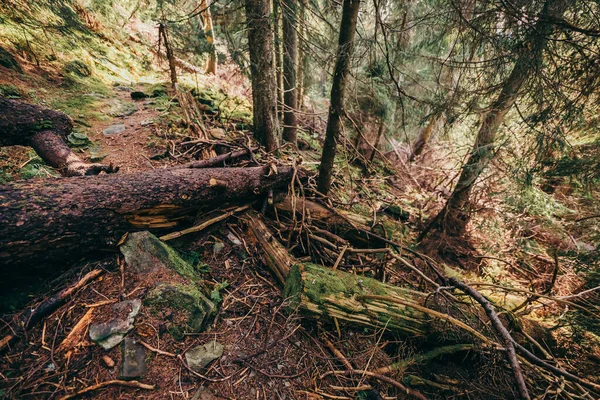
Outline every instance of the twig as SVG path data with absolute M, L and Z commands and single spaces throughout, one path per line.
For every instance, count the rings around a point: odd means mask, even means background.
M 138 343 L 139 343 L 143 346 L 149 350 L 158 354 L 170 357 L 174 357 L 178 356 L 176 354 L 161 350 L 157 348 L 155 348 L 143 341 L 139 340 L 138 339 Z
M 66 395 L 58 400 L 66 400 L 74 398 L 86 393 L 87 393 L 109 386 L 121 386 L 149 390 L 154 390 L 156 386 L 152 385 L 146 384 L 136 381 L 111 380 L 96 384 L 88 387 L 84 389 L 69 395 Z
M 201 231 L 210 226 L 216 223 L 226 219 L 230 217 L 236 213 L 246 210 L 251 207 L 252 204 L 248 204 L 243 206 L 235 208 L 235 209 L 218 216 L 196 226 L 180 231 L 171 233 L 160 237 L 161 241 L 166 241 L 181 237 L 187 234 Z
M 389 384 L 401 390 L 408 395 L 421 400 L 426 400 L 425 396 L 416 390 L 410 389 L 393 379 L 386 376 L 369 371 L 365 370 L 354 370 L 343 371 L 330 371 L 320 376 L 320 380 L 330 375 L 359 375 L 372 377 L 376 379 Z
M 471 287 L 465 284 L 456 278 L 453 277 L 449 279 L 449 283 L 466 293 L 477 301 L 481 305 L 492 324 L 503 340 L 506 351 L 506 355 L 510 364 L 522 399 L 529 400 L 530 398 L 526 384 L 517 358 L 513 338 L 500 320 L 492 304 L 480 293 Z

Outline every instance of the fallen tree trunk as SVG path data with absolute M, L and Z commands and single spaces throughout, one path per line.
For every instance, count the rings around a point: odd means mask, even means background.
M 269 174 L 269 167 L 205 169 L 166 169 L 127 175 L 103 175 L 92 177 L 59 178 L 9 183 L 0 187 L 0 273 L 7 271 L 8 266 L 37 264 L 43 266 L 40 262 L 67 261 L 96 250 L 114 248 L 121 237 L 130 231 L 177 227 L 185 216 L 196 211 L 200 206 L 222 204 L 228 201 L 254 197 L 271 189 L 286 186 L 292 175 L 292 167 L 280 167 L 277 174 Z
M 335 319 L 339 322 L 382 329 L 401 334 L 406 337 L 424 336 L 434 331 L 431 326 L 432 316 L 422 310 L 427 294 L 382 283 L 373 279 L 340 271 L 335 271 L 309 263 L 299 264 L 273 236 L 262 220 L 256 213 L 248 212 L 248 226 L 265 255 L 265 263 L 282 284 L 285 284 L 284 297 L 289 298 L 293 307 L 312 317 L 331 322 Z M 390 300 L 360 298 L 369 295 L 386 295 Z M 407 304 L 414 304 L 417 308 L 407 306 Z
M 118 168 L 108 165 L 86 163 L 73 153 L 65 141 L 66 136 L 73 130 L 73 123 L 70 117 L 64 113 L 48 109 L 35 105 L 20 102 L 0 97 L 0 146 L 9 146 L 16 145 L 31 146 L 42 159 L 49 165 L 58 169 L 62 175 L 69 176 L 95 175 L 104 172 L 110 173 L 117 172 Z

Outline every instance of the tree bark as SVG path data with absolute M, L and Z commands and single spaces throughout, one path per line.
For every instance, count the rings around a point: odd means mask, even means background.
M 429 142 L 432 132 L 440 117 L 436 115 L 432 116 L 428 124 L 420 130 L 417 140 L 413 144 L 409 158 L 409 162 L 413 162 L 415 158 L 421 154 L 425 147 Z
M 114 173 L 119 169 L 110 165 L 84 163 L 66 144 L 65 138 L 73 130 L 73 122 L 69 116 L 61 112 L 0 97 L 0 146 L 7 146 L 16 145 L 31 146 L 40 157 L 50 166 L 57 168 L 62 175 L 69 176 L 95 175 L 101 172 Z
M 276 77 L 273 62 L 273 34 L 270 21 L 270 0 L 245 0 L 245 4 L 248 33 L 248 42 L 250 50 L 250 63 L 252 86 L 254 134 L 257 140 L 270 152 L 277 148 L 277 138 L 279 129 L 277 115 L 276 89 L 275 82 Z
M 168 39 L 167 28 L 163 23 L 159 23 L 159 39 L 162 39 L 165 49 L 165 51 L 168 62 L 170 73 L 171 86 L 174 88 L 176 87 L 177 81 L 176 60 Z
M 283 76 L 281 36 L 281 9 L 280 4 L 281 0 L 273 0 L 274 37 L 274 51 L 275 65 L 277 84 L 277 115 L 279 124 L 283 123 L 283 106 L 284 102 L 283 93 Z
M 334 71 L 327 128 L 319 172 L 318 183 L 318 189 L 322 194 L 327 194 L 331 186 L 333 167 L 336 151 L 337 143 L 341 130 L 345 93 L 350 67 L 350 61 L 354 45 L 354 39 L 359 8 L 360 4 L 360 0 L 344 0 L 343 7 L 336 63 Z
M 475 182 L 495 155 L 495 149 L 496 135 L 508 112 L 518 98 L 520 90 L 527 79 L 541 68 L 543 54 L 554 25 L 550 22 L 558 19 L 564 14 L 569 2 L 565 0 L 547 0 L 533 29 L 521 47 L 522 51 L 511 73 L 505 82 L 500 93 L 490 107 L 490 111 L 485 115 L 469 158 L 462 170 L 461 174 L 452 194 L 444 207 L 425 230 L 421 236 L 431 229 L 440 230 L 452 236 L 459 236 L 465 233 L 470 216 L 470 195 Z
M 210 46 L 209 53 L 209 57 L 206 64 L 205 73 L 208 74 L 216 74 L 217 64 L 217 58 L 216 49 L 214 43 L 213 25 L 212 18 L 209 6 L 207 0 L 201 0 L 200 6 L 202 11 L 201 13 L 203 21 L 205 37 Z
M 284 118 L 283 139 L 291 143 L 297 148 L 297 128 L 296 111 L 298 106 L 297 93 L 297 77 L 296 73 L 298 54 L 298 39 L 297 28 L 298 0 L 283 0 L 283 35 L 284 51 L 283 66 L 284 96 Z
M 187 215 L 192 214 L 201 206 L 219 205 L 227 201 L 235 201 L 245 198 L 252 198 L 271 189 L 286 186 L 292 176 L 292 168 L 280 166 L 278 174 L 270 174 L 268 167 L 252 167 L 254 168 L 180 169 L 157 170 L 129 175 L 104 175 L 93 177 L 60 178 L 9 183 L 0 187 L 0 274 L 9 272 L 17 265 L 30 268 L 35 265 L 45 266 L 49 263 L 73 260 L 98 250 L 114 248 L 121 237 L 127 232 L 140 230 L 173 228 L 179 226 Z

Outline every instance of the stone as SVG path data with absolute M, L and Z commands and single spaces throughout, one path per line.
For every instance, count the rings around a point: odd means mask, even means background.
M 147 94 L 141 91 L 132 91 L 130 94 L 131 98 L 134 100 L 139 100 L 144 99 L 149 97 Z
M 122 348 L 122 362 L 119 377 L 119 379 L 130 380 L 141 378 L 147 373 L 147 368 L 145 360 L 145 348 L 136 342 L 135 338 L 128 337 L 123 341 Z
M 106 367 L 111 368 L 115 367 L 115 363 L 113 359 L 106 355 L 103 355 L 101 358 Z
M 200 275 L 193 266 L 180 257 L 176 251 L 149 232 L 143 231 L 129 234 L 126 241 L 119 249 L 124 256 L 127 264 L 135 273 L 151 273 L 156 271 L 161 267 L 174 270 L 183 277 L 196 282 L 202 282 Z
M 123 341 L 125 335 L 133 329 L 135 319 L 141 307 L 141 299 L 136 299 L 132 300 L 128 300 L 113 304 L 110 308 L 116 317 L 106 322 L 90 324 L 89 335 L 92 340 L 106 350 L 111 349 Z
M 111 112 L 111 115 L 122 118 L 133 114 L 138 111 L 138 109 L 136 105 L 132 102 L 123 102 L 119 104 L 118 105 L 115 111 Z
M 200 386 L 194 395 L 191 400 L 215 400 L 217 399 L 209 389 L 203 386 Z
M 185 353 L 186 361 L 189 367 L 194 371 L 199 373 L 209 364 L 213 361 L 221 357 L 224 349 L 223 345 L 215 341 L 211 341 L 203 345 L 198 346 L 190 350 Z
M 125 131 L 125 125 L 123 124 L 116 124 L 118 125 L 113 125 L 103 130 L 104 137 L 105 136 L 110 136 L 117 135 Z
M 224 129 L 220 128 L 214 128 L 209 130 L 209 134 L 215 139 L 225 139 L 226 137 L 226 132 Z
M 225 247 L 224 243 L 220 241 L 216 241 L 213 246 L 213 253 L 216 255 L 220 253 L 224 248 Z
M 150 291 L 144 302 L 149 307 L 151 311 L 160 312 L 166 309 L 172 309 L 183 313 L 187 321 L 187 328 L 185 331 L 196 333 L 201 332 L 203 328 L 215 312 L 216 308 L 213 302 L 208 299 L 195 285 L 171 284 L 162 283 Z M 178 327 L 168 321 L 165 321 L 168 330 L 173 333 L 181 332 L 181 327 Z M 179 335 L 175 334 L 174 337 Z
M 115 87 L 115 90 L 125 92 L 131 92 L 134 90 L 131 88 L 132 87 L 119 85 Z
M 154 120 L 150 119 L 142 121 L 141 121 L 140 125 L 143 127 L 155 124 Z

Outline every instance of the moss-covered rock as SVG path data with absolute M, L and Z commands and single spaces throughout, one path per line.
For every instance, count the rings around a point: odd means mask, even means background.
M 22 69 L 20 65 L 12 55 L 12 54 L 2 47 L 0 47 L 0 65 L 6 68 L 22 73 Z
M 199 289 L 193 284 L 188 285 L 174 284 L 160 284 L 147 295 L 144 303 L 153 311 L 157 313 L 162 312 L 166 309 L 171 309 L 182 314 L 186 321 L 187 329 L 183 330 L 190 332 L 200 332 L 216 310 L 214 303 L 207 299 Z M 174 322 L 167 322 L 167 329 L 171 332 L 178 332 L 181 328 Z M 177 339 L 176 335 L 173 336 Z
M 130 233 L 126 241 L 120 248 L 121 252 L 124 256 L 127 263 L 136 273 L 151 273 L 157 271 L 160 266 L 173 270 L 183 277 L 200 284 L 202 280 L 200 275 L 193 266 L 180 257 L 176 251 L 161 241 L 155 236 L 148 231 Z

